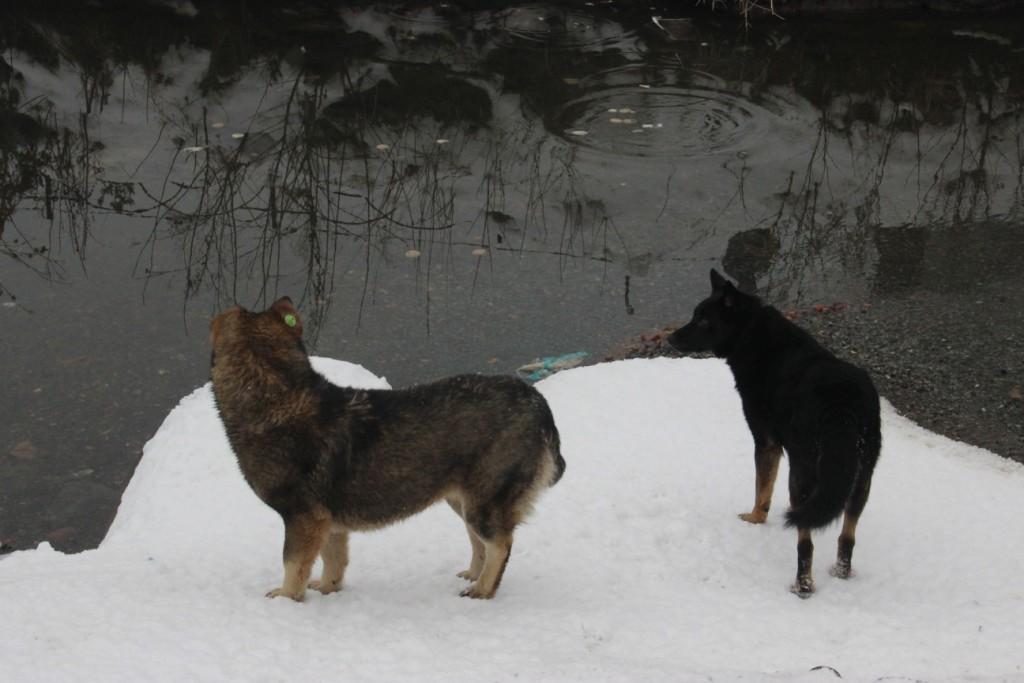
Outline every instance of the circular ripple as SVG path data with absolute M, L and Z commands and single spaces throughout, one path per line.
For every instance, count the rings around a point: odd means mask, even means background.
M 553 132 L 575 144 L 620 155 L 641 156 L 694 156 L 734 152 L 746 148 L 774 122 L 775 114 L 741 94 L 727 90 L 717 78 L 699 72 L 671 69 L 638 68 L 617 70 L 591 77 L 579 85 L 585 94 L 566 103 L 547 122 Z

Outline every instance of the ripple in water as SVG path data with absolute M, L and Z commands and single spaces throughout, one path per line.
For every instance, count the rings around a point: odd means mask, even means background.
M 726 90 L 721 81 L 707 74 L 679 69 L 626 68 L 596 75 L 580 82 L 581 96 L 568 102 L 548 120 L 549 129 L 575 144 L 619 155 L 642 156 L 695 156 L 742 151 L 775 122 L 776 113 L 739 93 Z

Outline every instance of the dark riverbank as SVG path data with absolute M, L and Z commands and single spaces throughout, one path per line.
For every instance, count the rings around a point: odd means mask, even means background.
M 917 269 L 904 262 L 899 282 L 888 282 L 865 301 L 848 302 L 823 299 L 817 304 L 798 308 L 778 307 L 837 354 L 869 370 L 882 394 L 904 415 L 934 432 L 979 446 L 1024 464 L 1024 289 L 1017 266 L 1024 247 L 1019 226 L 989 225 L 986 246 L 970 257 L 957 251 L 950 239 L 939 241 L 930 261 Z M 674 329 L 675 325 L 648 333 L 613 351 L 607 358 L 646 357 L 678 354 L 664 343 L 665 332 Z M 684 298 L 690 306 L 698 300 L 696 295 Z M 680 325 L 689 316 L 689 309 L 680 318 Z

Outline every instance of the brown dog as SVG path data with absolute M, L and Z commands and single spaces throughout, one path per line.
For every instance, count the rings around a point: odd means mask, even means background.
M 287 296 L 260 314 L 235 307 L 217 315 L 211 323 L 212 379 L 216 403 L 243 475 L 258 496 L 282 516 L 285 526 L 283 585 L 267 594 L 302 600 L 316 555 L 323 556 L 323 577 L 307 585 L 326 594 L 340 589 L 348 559 L 348 532 L 375 529 L 412 515 L 444 498 L 465 522 L 472 547 L 471 567 L 458 575 L 474 582 L 461 595 L 490 599 L 498 588 L 511 548 L 514 527 L 525 517 L 539 492 L 558 481 L 566 465 L 559 451 L 559 436 L 550 410 L 542 394 L 516 378 L 465 375 L 403 390 L 360 390 L 333 385 L 313 370 L 303 345 L 301 320 Z

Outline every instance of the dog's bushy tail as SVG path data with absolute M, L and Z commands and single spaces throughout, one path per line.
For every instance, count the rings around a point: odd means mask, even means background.
M 866 438 L 864 427 L 855 415 L 843 415 L 827 421 L 822 426 L 818 441 L 817 475 L 815 488 L 803 503 L 790 509 L 786 514 L 786 526 L 809 529 L 821 528 L 833 522 L 843 511 L 852 491 L 855 482 L 861 471 L 861 465 L 867 458 L 867 451 L 871 449 L 870 439 Z
M 554 469 L 548 486 L 554 486 L 562 477 L 566 468 L 566 463 L 560 451 L 560 438 L 557 429 L 552 422 L 550 429 L 545 435 L 547 451 L 548 455 L 552 458 L 554 465 Z
M 547 454 L 552 460 L 554 468 L 551 478 L 549 482 L 549 486 L 554 486 L 562 477 L 566 468 L 566 463 L 560 452 L 560 436 L 549 407 L 545 401 L 543 404 L 543 436 L 545 447 Z

